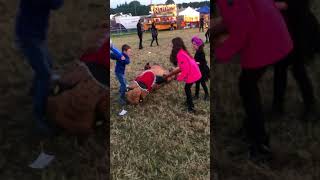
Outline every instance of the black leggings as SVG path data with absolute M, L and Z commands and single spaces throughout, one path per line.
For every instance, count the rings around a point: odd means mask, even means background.
M 193 84 L 194 83 L 186 83 L 185 86 L 186 100 L 188 108 L 188 109 L 192 109 L 194 106 L 192 98 L 191 88 Z
M 261 78 L 265 72 L 267 68 L 262 68 L 258 69 L 242 69 L 242 71 L 239 80 L 239 85 L 240 95 L 242 99 L 243 106 L 245 110 L 247 117 L 244 121 L 244 126 L 246 131 L 246 135 L 252 145 L 257 145 L 258 146 L 262 144 L 268 144 L 268 139 L 267 134 L 265 128 L 265 121 L 263 117 L 262 110 L 261 98 L 258 83 Z
M 200 80 L 196 82 L 196 89 L 195 96 L 199 96 L 200 87 L 200 83 L 206 95 L 210 94 L 208 93 L 208 89 L 206 85 L 206 81 L 204 80 Z
M 154 41 L 155 40 L 157 44 L 158 45 L 159 45 L 158 42 L 158 37 L 156 36 L 152 36 L 151 47 Z
M 208 29 L 205 34 L 206 40 L 206 42 L 209 42 L 210 40 L 210 29 Z
M 204 25 L 200 25 L 199 29 L 199 33 L 201 30 L 201 28 L 203 33 L 204 31 Z
M 274 108 L 282 110 L 283 108 L 285 93 L 287 85 L 287 75 L 288 67 L 292 65 L 291 73 L 292 71 L 293 76 L 297 83 L 302 95 L 304 102 L 306 108 L 307 108 L 314 103 L 315 99 L 314 94 L 312 83 L 307 73 L 307 71 L 304 62 L 303 56 L 298 53 L 294 51 L 294 52 L 290 53 L 285 59 L 275 64 L 274 69 L 274 87 L 273 106 Z
M 139 41 L 139 48 L 143 48 L 142 42 L 143 38 L 143 34 L 142 33 L 138 33 Z

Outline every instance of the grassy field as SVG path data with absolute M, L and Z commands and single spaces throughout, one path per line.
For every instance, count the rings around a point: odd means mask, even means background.
M 303 106 L 301 96 L 297 86 L 290 73 L 286 99 L 286 114 L 284 118 L 272 119 L 267 114 L 267 127 L 271 137 L 271 145 L 274 156 L 272 161 L 264 166 L 259 166 L 247 160 L 247 146 L 243 142 L 239 133 L 244 115 L 238 91 L 238 77 L 240 73 L 239 65 L 233 64 L 226 65 L 216 64 L 213 81 L 215 84 L 215 97 L 212 99 L 216 105 L 214 111 L 216 115 L 214 126 L 216 132 L 210 137 L 214 137 L 215 145 L 210 148 L 214 149 L 216 163 L 214 164 L 219 176 L 215 179 L 232 180 L 240 179 L 255 180 L 313 180 L 320 179 L 320 124 L 318 120 L 314 124 L 302 122 L 298 118 Z M 263 100 L 264 110 L 267 112 L 271 107 L 273 80 L 272 68 L 265 75 L 260 84 L 260 88 Z M 313 81 L 316 95 L 319 102 L 320 88 L 320 58 L 319 56 L 313 61 L 308 64 L 308 71 Z M 320 5 L 319 1 L 313 1 L 316 3 L 313 8 L 320 20 Z
M 71 136 L 63 135 L 50 140 L 42 141 L 45 152 L 55 155 L 56 158 L 49 167 L 43 170 L 33 170 L 27 166 L 41 153 L 40 142 L 35 138 L 31 138 L 31 128 L 33 123 L 31 102 L 31 97 L 27 96 L 28 91 L 32 77 L 32 72 L 30 68 L 16 50 L 13 43 L 14 37 L 14 32 L 15 14 L 18 1 L 16 0 L 10 1 L 0 0 L 0 25 L 1 41 L 0 45 L 1 49 L 0 57 L 1 61 L 0 71 L 1 75 L 0 86 L 0 151 L 0 179 L 6 180 L 89 180 L 106 179 L 108 172 L 106 165 L 109 160 L 106 154 L 106 129 L 99 129 L 96 134 L 81 140 Z M 102 21 L 106 18 L 105 11 L 106 1 L 102 0 L 83 1 L 68 0 L 62 9 L 52 14 L 51 25 L 49 36 L 49 47 L 54 58 L 54 64 L 57 71 L 63 70 L 64 65 L 76 59 L 80 54 L 80 49 L 83 45 L 82 39 L 89 30 L 96 24 Z
M 151 94 L 147 98 L 142 104 L 135 106 L 127 106 L 128 114 L 123 117 L 117 115 L 121 110 L 118 104 L 118 84 L 114 74 L 114 61 L 112 61 L 111 70 L 111 120 L 110 124 L 111 128 L 111 172 L 113 179 L 209 179 L 209 135 L 210 103 L 199 99 L 195 103 L 196 114 L 190 114 L 185 111 L 185 107 L 181 104 L 185 101 L 184 89 L 184 84 L 174 81 Z M 126 72 L 127 80 L 130 81 L 144 68 L 146 62 L 157 63 L 166 68 L 172 67 L 169 61 L 171 51 L 170 46 L 171 40 L 175 37 L 179 36 L 183 38 L 191 54 L 196 53 L 192 50 L 191 43 L 191 36 L 198 35 L 204 39 L 204 33 L 198 33 L 198 30 L 159 31 L 159 46 L 150 47 L 151 38 L 151 34 L 147 33 L 144 34 L 144 50 L 138 50 L 138 39 L 137 35 L 115 37 L 112 39 L 115 45 L 119 48 L 125 43 L 130 45 L 133 49 L 132 63 L 127 66 Z M 209 47 L 207 44 L 205 50 L 208 61 L 209 59 Z M 201 88 L 200 95 L 202 98 L 204 94 Z

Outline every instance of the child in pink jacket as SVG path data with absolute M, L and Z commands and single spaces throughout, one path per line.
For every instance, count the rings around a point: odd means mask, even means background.
M 184 81 L 185 83 L 186 102 L 188 110 L 188 111 L 193 113 L 195 112 L 193 103 L 192 98 L 191 88 L 194 83 L 200 79 L 201 79 L 201 73 L 199 68 L 196 62 L 191 56 L 187 50 L 182 39 L 179 37 L 172 39 L 173 48 L 172 49 L 170 60 L 174 65 L 179 67 L 177 69 L 167 76 L 172 76 L 170 75 L 177 73 L 175 72 L 180 72 L 180 73 L 177 77 L 178 82 L 179 81 Z
M 247 117 L 244 123 L 247 137 L 250 142 L 250 158 L 254 159 L 264 157 L 270 157 L 269 142 L 268 136 L 265 129 L 265 122 L 262 113 L 262 108 L 259 90 L 258 83 L 265 71 L 267 66 L 277 63 L 281 59 L 285 57 L 290 52 L 293 47 L 292 42 L 285 23 L 280 13 L 275 6 L 273 0 L 217 0 L 217 6 L 221 14 L 222 19 L 222 23 L 229 34 L 227 38 L 219 45 L 215 47 L 215 55 L 218 61 L 226 62 L 231 59 L 234 55 L 239 54 L 241 59 L 241 63 L 242 71 L 239 80 L 239 86 L 240 94 Z

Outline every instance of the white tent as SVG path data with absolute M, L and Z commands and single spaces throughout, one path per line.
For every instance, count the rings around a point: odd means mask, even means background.
M 187 8 L 183 10 L 184 11 L 179 12 L 179 16 L 184 16 L 184 21 L 187 22 L 198 22 L 200 18 L 200 13 L 194 9 L 190 7 Z

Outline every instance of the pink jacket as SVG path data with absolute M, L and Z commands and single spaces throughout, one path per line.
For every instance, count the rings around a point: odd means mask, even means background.
M 256 68 L 263 67 L 270 64 L 273 64 L 286 56 L 293 48 L 293 44 L 284 20 L 278 9 L 275 7 L 274 0 L 217 0 L 217 5 L 220 11 L 224 24 L 229 32 L 229 36 L 221 46 L 215 48 L 215 54 L 218 60 L 226 62 L 232 58 L 237 53 L 239 53 L 241 60 L 241 66 L 244 68 Z
M 178 53 L 177 56 L 178 65 L 181 71 L 177 78 L 178 81 L 184 81 L 187 83 L 193 83 L 197 81 L 201 78 L 201 73 L 199 68 L 195 60 L 191 57 L 189 55 L 187 52 L 181 49 Z

